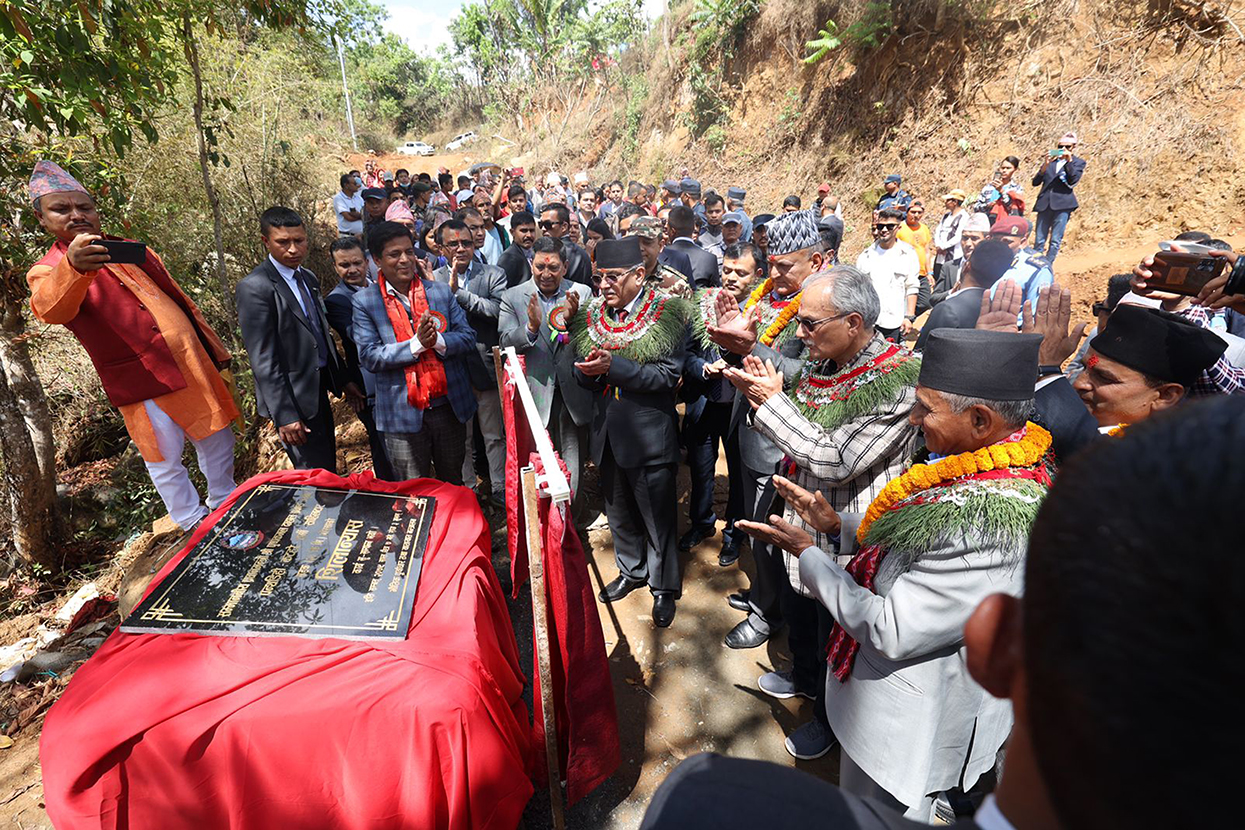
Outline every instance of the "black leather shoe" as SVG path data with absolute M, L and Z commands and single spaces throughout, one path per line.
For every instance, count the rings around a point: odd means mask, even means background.
M 677 546 L 679 551 L 689 551 L 705 539 L 713 536 L 717 530 L 710 525 L 709 527 L 693 528 L 686 532 L 678 541 Z
M 723 567 L 727 567 L 733 564 L 738 560 L 740 555 L 737 542 L 732 541 L 725 541 L 722 545 L 719 557 L 719 566 Z
M 676 605 L 674 597 L 668 594 L 659 594 L 654 596 L 652 612 L 653 621 L 655 626 L 663 628 L 670 626 L 675 616 L 676 609 Z
M 727 600 L 729 605 L 735 609 L 743 612 L 750 613 L 752 609 L 749 600 L 750 594 L 750 590 L 745 590 L 734 593 L 728 595 Z
M 619 600 L 647 583 L 642 580 L 631 580 L 620 573 L 616 578 L 604 587 L 598 596 L 601 602 L 611 602 Z
M 724 642 L 727 647 L 734 649 L 748 649 L 757 647 L 767 642 L 770 636 L 768 633 L 763 633 L 754 627 L 750 617 L 737 624 L 726 636 Z

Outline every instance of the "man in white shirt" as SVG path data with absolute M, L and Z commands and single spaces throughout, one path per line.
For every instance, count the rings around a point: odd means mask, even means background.
M 333 201 L 336 220 L 339 235 L 350 236 L 361 234 L 363 230 L 363 214 L 364 206 L 358 182 L 352 175 L 347 173 L 340 176 L 340 184 L 341 190 L 334 196 Z
M 902 210 L 887 208 L 880 211 L 874 225 L 875 242 L 858 257 L 855 265 L 871 277 L 880 301 L 880 310 L 875 328 L 888 339 L 898 342 L 912 330 L 920 284 L 919 278 L 920 266 L 916 251 L 912 246 L 897 239 L 897 230 L 906 217 Z

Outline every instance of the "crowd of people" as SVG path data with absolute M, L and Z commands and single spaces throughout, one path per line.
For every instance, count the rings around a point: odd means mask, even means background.
M 1125 476 L 1149 467 L 1175 472 L 1180 425 L 1221 422 L 1241 408 L 1188 403 L 1238 393 L 1245 379 L 1245 261 L 1208 233 L 1187 230 L 1165 245 L 1203 249 L 1222 271 L 1196 294 L 1157 291 L 1153 257 L 1106 285 L 1089 339 L 1072 321 L 1071 291 L 1056 282 L 1054 265 L 1085 165 L 1069 132 L 1034 171 L 1033 229 L 1016 157 L 1007 157 L 977 195 L 953 188 L 934 227 L 899 175 L 886 176 L 871 224 L 871 240 L 851 265 L 839 261 L 847 228 L 829 183 L 818 186 L 810 208 L 792 194 L 775 213 L 750 213 L 744 187 L 715 192 L 688 175 L 656 185 L 551 173 L 533 188 L 514 170 L 487 167 L 455 177 L 366 168 L 343 173 L 333 204 L 339 236 L 329 247 L 337 283 L 329 292 L 307 267 L 309 218 L 277 205 L 257 218 L 266 255 L 236 287 L 237 313 L 262 416 L 270 420 L 295 467 L 337 469 L 331 396 L 345 397 L 369 433 L 374 474 L 393 481 L 427 476 L 475 488 L 482 503 L 503 498 L 505 446 L 493 346 L 523 353 L 535 404 L 578 489 L 588 463 L 596 467 L 618 570 L 598 598 L 611 604 L 644 587 L 651 593 L 653 625 L 671 626 L 681 592 L 680 554 L 721 534 L 717 562 L 725 569 L 751 558 L 751 587 L 723 598 L 743 616 L 722 638 L 733 649 L 755 649 L 785 629 L 794 663 L 756 678 L 766 696 L 813 700 L 812 717 L 785 738 L 788 753 L 806 761 L 841 747 L 840 786 L 917 821 L 972 812 L 996 783 L 1006 744 L 1026 760 L 1005 782 L 1048 770 L 1052 755 L 1034 761 L 1035 729 L 1053 729 L 1050 708 L 1021 709 L 1021 674 L 1058 676 L 1041 690 L 1047 706 L 1112 703 L 1093 675 L 1062 674 L 1055 656 L 1087 634 L 1055 612 L 1080 595 L 1109 568 L 1135 570 L 1125 543 L 1106 539 L 1081 497 L 1113 486 L 1111 463 Z M 56 243 L 28 275 L 36 318 L 69 326 L 90 354 L 175 522 L 190 529 L 233 489 L 231 356 L 152 251 L 133 263 L 114 261 L 92 196 L 62 168 L 40 161 L 30 182 L 34 209 Z M 677 784 L 706 794 L 769 779 L 770 771 L 707 761 Z M 1101 616 L 1114 642 L 1153 627 L 1157 608 L 1135 604 Z M 188 437 L 209 483 L 205 507 L 180 461 Z M 982 828 L 1021 826 L 1016 817 L 989 797 L 977 816 Z M 1202 486 L 1139 478 L 1166 494 L 1165 512 Z M 725 516 L 713 510 L 713 480 L 722 455 L 729 475 Z M 691 471 L 687 516 L 679 515 L 676 473 L 681 462 Z M 1084 739 L 1107 740 L 1119 728 L 1088 719 Z M 774 792 L 792 792 L 815 785 L 777 777 Z M 1137 566 L 1175 574 L 1153 556 Z M 1180 466 L 1194 480 L 1216 467 Z M 1008 650 L 1025 641 L 1025 667 Z

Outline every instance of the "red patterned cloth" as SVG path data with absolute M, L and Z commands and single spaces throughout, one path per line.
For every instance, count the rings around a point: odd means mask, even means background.
M 841 682 L 846 682 L 850 675 L 856 654 L 859 650 L 859 642 L 852 638 L 839 623 L 835 622 L 830 635 L 827 661 L 829 669 Z M 854 578 L 859 585 L 876 593 L 874 584 L 885 550 L 879 545 L 868 545 L 860 550 L 844 568 Z
M 528 581 L 529 573 L 527 546 L 521 489 L 520 470 L 535 450 L 534 439 L 523 408 L 518 402 L 514 384 L 508 373 L 504 373 L 504 384 L 501 392 L 506 452 L 505 487 L 505 500 L 507 520 L 508 549 L 511 558 L 512 598 L 517 598 L 521 586 Z M 525 369 L 524 357 L 519 356 L 520 366 Z
M 251 478 L 199 528 L 185 548 L 189 550 L 241 494 L 265 481 L 435 496 L 437 505 L 406 641 L 204 636 L 193 634 L 114 634 L 78 672 L 46 718 L 40 749 L 47 811 L 58 830 L 141 828 L 168 830 L 272 830 L 276 828 L 514 830 L 533 789 L 528 774 L 531 732 L 521 695 L 524 683 L 504 596 L 492 570 L 488 529 L 469 489 L 425 479 L 389 484 L 364 473 L 344 478 L 322 471 L 281 471 Z M 184 550 L 156 576 L 155 587 L 185 554 Z

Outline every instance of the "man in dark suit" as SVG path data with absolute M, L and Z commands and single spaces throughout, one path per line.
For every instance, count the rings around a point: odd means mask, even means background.
M 512 244 L 503 251 L 497 264 L 506 275 L 506 288 L 512 288 L 531 279 L 531 267 L 533 245 L 536 239 L 536 218 L 529 212 L 524 210 L 509 216 Z
M 1220 588 L 1245 582 L 1245 561 L 1239 555 L 1238 495 L 1245 487 L 1245 467 L 1228 448 L 1245 442 L 1245 399 L 1226 395 L 1097 447 L 1093 456 L 1062 466 L 1029 535 L 1022 598 L 996 593 L 981 601 L 964 628 L 966 662 L 973 679 L 991 695 L 1012 700 L 1015 718 L 1001 780 L 972 816 L 953 826 L 983 830 L 1023 828 L 1171 828 L 1232 826 L 1233 808 L 1222 797 L 1236 785 L 1236 767 L 1216 761 L 1237 750 L 1236 732 L 1225 724 L 1235 716 L 1241 671 L 1238 661 L 1222 659 L 1225 639 L 1243 623 L 1238 591 Z M 655 792 L 640 830 L 740 830 L 819 827 L 846 830 L 915 830 L 923 827 L 871 799 L 854 796 L 801 771 L 764 762 L 700 754 L 682 763 Z M 1166 740 L 1153 739 L 1156 723 L 1175 723 Z M 1197 550 L 1196 565 L 1172 551 Z M 1138 496 L 1131 482 L 1145 482 L 1145 499 Z M 1217 589 L 1206 590 L 1210 574 Z M 892 683 L 887 675 L 870 682 Z
M 438 227 L 436 233 L 437 244 L 449 259 L 449 264 L 433 271 L 433 279 L 449 287 L 455 299 L 465 312 L 468 323 L 475 333 L 475 349 L 466 358 L 468 372 L 477 402 L 476 419 L 484 444 L 492 497 L 504 502 L 505 450 L 502 411 L 491 349 L 498 344 L 497 324 L 501 295 L 505 290 L 506 276 L 498 266 L 485 264 L 472 257 L 473 232 L 466 222 L 451 219 Z M 466 485 L 475 488 L 477 470 L 472 452 L 474 432 L 469 425 L 463 475 Z
M 970 258 L 965 261 L 961 278 L 961 287 L 947 295 L 945 300 L 934 307 L 921 330 L 916 342 L 915 350 L 922 351 L 930 333 L 939 328 L 955 328 L 966 329 L 975 327 L 980 309 L 983 293 L 991 288 L 1003 273 L 1011 268 L 1014 255 L 1009 245 L 1002 240 L 987 239 L 977 244 Z
M 501 348 L 512 347 L 525 357 L 525 373 L 538 411 L 555 447 L 569 469 L 571 490 L 578 495 L 587 440 L 586 429 L 592 414 L 591 394 L 575 380 L 573 373 L 575 354 L 565 335 L 566 322 L 592 297 L 589 288 L 565 278 L 565 251 L 560 239 L 543 237 L 533 245 L 532 279 L 507 291 L 502 295 L 498 326 Z
M 587 251 L 571 239 L 571 223 L 570 212 L 566 205 L 561 203 L 548 203 L 541 208 L 539 226 L 542 235 L 555 237 L 562 241 L 567 255 L 567 279 L 592 287 L 592 263 Z
M 721 285 L 719 264 L 716 256 L 700 247 L 693 239 L 696 217 L 691 209 L 681 205 L 671 208 L 668 219 L 668 234 L 669 242 L 665 249 L 684 253 L 690 261 L 693 281 L 696 288 L 715 287 Z
M 385 221 L 368 232 L 368 247 L 379 268 L 379 284 L 357 292 L 353 300 L 353 331 L 362 366 L 376 375 L 375 419 L 398 480 L 432 476 L 434 466 L 437 479 L 461 486 L 468 424 L 477 406 L 468 375 L 467 356 L 475 354 L 476 336 L 448 285 L 433 280 L 425 260 L 416 253 L 409 231 L 400 224 Z
M 1052 265 L 1059 250 L 1069 217 L 1079 204 L 1073 189 L 1083 174 L 1086 164 L 1085 160 L 1073 154 L 1078 141 L 1075 132 L 1068 132 L 1059 140 L 1056 150 L 1050 153 L 1032 179 L 1032 185 L 1042 187 L 1033 206 L 1037 215 L 1034 246 L 1040 254 L 1045 246 L 1045 259 Z
M 260 216 L 261 236 L 269 257 L 238 283 L 235 292 L 239 323 L 255 381 L 259 414 L 272 420 L 293 466 L 304 469 L 321 468 L 336 471 L 336 450 L 333 418 L 327 393 L 341 396 L 350 378 L 331 337 L 317 278 L 300 266 L 308 251 L 307 234 L 300 215 L 286 207 L 271 207 Z
M 371 284 L 367 277 L 368 269 L 363 243 L 356 237 L 348 236 L 334 241 L 329 248 L 335 270 L 340 281 L 325 298 L 326 317 L 330 325 L 340 338 L 344 349 L 348 375 L 351 379 L 346 388 L 346 397 L 367 431 L 372 457 L 373 472 L 378 479 L 394 481 L 392 469 L 385 453 L 383 439 L 376 427 L 374 418 L 375 380 L 374 375 L 360 366 L 357 349 L 353 336 L 353 296 Z M 357 394 L 360 389 L 365 390 L 365 395 Z
M 684 367 L 689 306 L 684 299 L 659 295 L 645 285 L 645 265 L 637 238 L 599 241 L 596 251 L 596 264 L 602 276 L 602 294 L 577 315 L 570 334 L 581 359 L 574 365 L 575 379 L 592 393 L 591 452 L 599 473 L 620 574 L 601 591 L 602 602 L 615 602 L 647 583 L 653 596 L 653 624 L 668 627 L 675 616 L 675 601 L 682 590 L 676 546 L 677 518 L 676 468 L 679 452 L 675 393 Z

